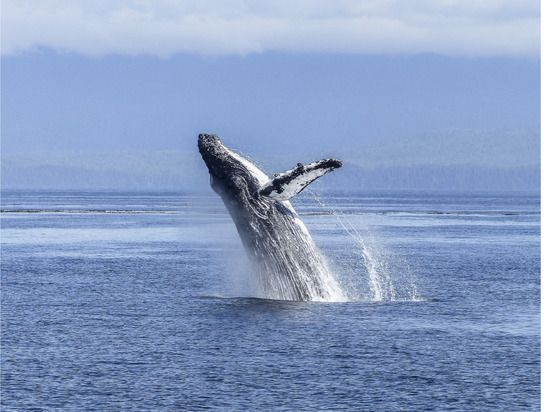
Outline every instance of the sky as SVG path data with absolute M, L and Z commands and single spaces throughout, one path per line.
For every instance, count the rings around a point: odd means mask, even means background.
M 182 1 L 170 0 L 50 1 L 2 0 L 2 154 L 39 152 L 153 150 L 195 150 L 197 133 L 216 133 L 245 151 L 279 153 L 346 146 L 441 130 L 456 129 L 479 130 L 530 128 L 540 126 L 540 6 L 538 1 L 492 0 L 483 1 L 423 0 L 411 2 L 384 0 L 314 1 L 256 0 Z

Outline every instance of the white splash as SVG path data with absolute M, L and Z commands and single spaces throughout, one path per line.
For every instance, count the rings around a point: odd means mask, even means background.
M 365 300 L 374 302 L 391 301 L 421 301 L 416 284 L 415 276 L 410 267 L 404 259 L 398 257 L 382 245 L 381 241 L 374 236 L 365 224 L 361 234 L 349 219 L 342 212 L 330 211 L 331 215 L 335 216 L 339 224 L 348 235 L 352 245 L 352 253 L 350 257 L 353 261 L 341 265 L 344 269 L 338 277 L 349 300 L 354 301 L 361 301 Z M 324 208 L 329 208 L 315 194 L 311 193 L 319 205 Z

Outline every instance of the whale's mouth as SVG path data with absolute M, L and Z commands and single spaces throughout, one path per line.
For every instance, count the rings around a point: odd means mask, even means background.
M 200 134 L 198 140 L 198 147 L 201 154 L 205 162 L 208 164 L 208 161 L 214 160 L 213 157 L 219 156 L 220 146 L 222 145 L 218 135 Z
M 198 140 L 198 145 L 199 151 L 204 161 L 207 166 L 212 177 L 215 177 L 219 179 L 224 179 L 227 175 L 227 163 L 228 161 L 227 150 L 223 145 L 217 135 L 213 134 L 200 134 Z
M 198 138 L 198 142 L 199 150 L 201 153 L 214 145 L 219 144 L 221 144 L 220 140 L 218 136 L 214 134 L 200 134 Z

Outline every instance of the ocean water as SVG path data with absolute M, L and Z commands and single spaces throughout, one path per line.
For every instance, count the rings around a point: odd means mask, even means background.
M 328 258 L 334 274 L 347 295 L 341 302 L 296 302 L 259 299 L 236 230 L 220 199 L 213 194 L 158 192 L 80 192 L 6 191 L 2 193 L 1 305 L 1 411 L 32 410 L 326 410 L 418 411 L 467 410 L 539 410 L 540 406 L 540 200 L 538 193 L 373 191 L 368 193 L 332 192 L 301 194 L 292 202 L 319 247 Z

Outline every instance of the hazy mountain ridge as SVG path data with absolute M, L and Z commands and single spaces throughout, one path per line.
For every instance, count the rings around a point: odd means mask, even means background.
M 298 162 L 306 163 L 325 157 L 338 157 L 344 161 L 344 168 L 328 175 L 314 184 L 329 188 L 397 188 L 505 190 L 540 190 L 540 127 L 510 130 L 450 130 L 369 142 L 352 147 L 320 150 L 316 148 L 307 154 L 291 153 L 282 157 L 264 153 L 247 154 L 268 173 L 283 172 L 291 168 Z M 133 151 L 129 152 L 97 153 L 75 152 L 23 154 L 2 156 L 2 187 L 6 189 L 29 188 L 67 189 L 72 188 L 123 189 L 183 189 L 202 190 L 208 188 L 208 173 L 197 151 Z
M 380 142 L 372 142 L 351 148 L 343 148 L 336 154 L 345 162 L 345 167 L 328 182 L 336 186 L 352 184 L 362 188 L 392 188 L 502 190 L 540 190 L 540 127 L 533 128 L 498 130 L 447 130 L 391 139 Z
M 372 142 L 368 144 L 341 150 L 340 155 L 353 163 L 366 168 L 376 168 L 390 165 L 399 166 L 436 165 L 446 166 L 451 165 L 480 165 L 498 167 L 510 167 L 540 165 L 540 128 L 501 130 L 450 130 L 427 133 L 391 139 L 381 142 Z
M 78 188 L 117 189 L 148 189 L 195 188 L 201 165 L 199 154 L 182 151 L 133 151 L 131 152 L 95 153 L 76 152 L 23 154 L 2 157 L 2 187 L 11 189 L 20 188 L 37 188 L 60 189 Z M 208 176 L 204 167 L 203 178 L 208 183 Z

